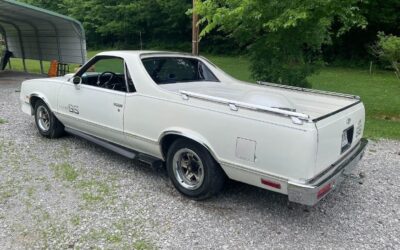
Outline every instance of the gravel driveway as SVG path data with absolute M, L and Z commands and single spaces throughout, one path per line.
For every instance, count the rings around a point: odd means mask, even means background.
M 18 100 L 20 83 L 23 78 L 0 72 L 0 249 L 44 248 L 55 249 L 65 248 L 134 249 L 219 249 L 316 248 L 400 249 L 400 141 L 383 140 L 370 142 L 364 159 L 354 173 L 354 178 L 346 179 L 338 189 L 313 208 L 287 204 L 287 197 L 236 182 L 229 182 L 219 196 L 203 202 L 190 201 L 177 193 L 168 179 L 165 169 L 154 169 L 137 164 L 79 138 L 69 136 L 56 140 L 45 139 L 38 134 L 33 119 L 20 111 Z

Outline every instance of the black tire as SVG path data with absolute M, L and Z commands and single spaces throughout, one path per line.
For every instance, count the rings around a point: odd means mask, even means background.
M 169 148 L 167 156 L 167 168 L 168 174 L 173 184 L 178 191 L 189 198 L 196 200 L 201 200 L 206 199 L 218 193 L 223 187 L 225 180 L 225 174 L 219 165 L 207 150 L 199 144 L 187 139 L 178 139 Z M 175 159 L 184 159 L 177 156 L 184 154 L 186 150 L 188 154 L 195 153 L 192 159 L 198 158 L 200 159 L 194 161 L 196 166 L 200 162 L 202 165 L 202 181 L 195 182 L 198 186 L 194 185 L 189 188 L 184 185 L 189 185 L 183 180 L 188 180 L 186 177 L 182 177 L 177 170 L 178 168 L 182 169 L 177 162 L 182 162 Z M 200 176 L 199 171 L 196 175 Z M 200 170 L 199 166 L 196 170 Z M 185 176 L 187 175 L 181 173 Z
M 56 118 L 44 101 L 40 100 L 37 100 L 35 104 L 34 110 L 35 112 L 35 122 L 39 132 L 42 136 L 49 138 L 58 138 L 64 135 L 65 133 L 64 129 L 64 125 Z M 45 113 L 47 112 L 48 116 L 47 115 L 48 119 L 46 119 L 48 122 L 48 126 L 44 126 L 43 123 L 40 118 L 40 112 Z M 47 129 L 44 127 L 48 127 Z

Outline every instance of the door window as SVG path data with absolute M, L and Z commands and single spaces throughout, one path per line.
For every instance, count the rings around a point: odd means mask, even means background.
M 100 56 L 84 67 L 77 75 L 82 77 L 82 84 L 119 91 L 128 92 L 125 74 L 125 64 L 123 58 L 113 57 L 104 57 Z

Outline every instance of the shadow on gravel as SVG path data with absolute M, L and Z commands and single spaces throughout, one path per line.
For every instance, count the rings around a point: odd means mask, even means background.
M 153 168 L 146 164 L 131 160 L 88 141 L 72 135 L 68 135 L 60 140 L 72 140 L 79 148 L 83 148 L 88 151 L 88 154 L 103 157 L 105 161 L 111 161 L 122 168 L 125 168 L 129 172 L 137 171 L 142 173 L 150 179 L 158 179 L 159 187 L 153 186 L 158 192 L 162 192 L 176 202 L 185 204 L 191 202 L 195 206 L 209 213 L 218 215 L 239 214 L 245 211 L 249 213 L 266 213 L 272 216 L 279 216 L 283 221 L 289 217 L 301 218 L 311 213 L 314 215 L 320 212 L 319 208 L 320 203 L 313 207 L 304 206 L 299 204 L 289 203 L 286 195 L 281 194 L 266 190 L 246 184 L 227 179 L 224 187 L 220 194 L 204 201 L 192 201 L 179 194 L 170 181 L 165 167 Z M 329 196 L 320 202 L 322 203 L 329 202 Z

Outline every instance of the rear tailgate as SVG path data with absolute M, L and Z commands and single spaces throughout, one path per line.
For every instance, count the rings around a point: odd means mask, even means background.
M 352 105 L 336 112 L 327 115 L 314 120 L 318 133 L 318 141 L 316 162 L 315 169 L 315 175 L 316 175 L 324 171 L 348 152 L 359 142 L 362 137 L 365 121 L 365 112 L 364 105 L 359 100 Z

